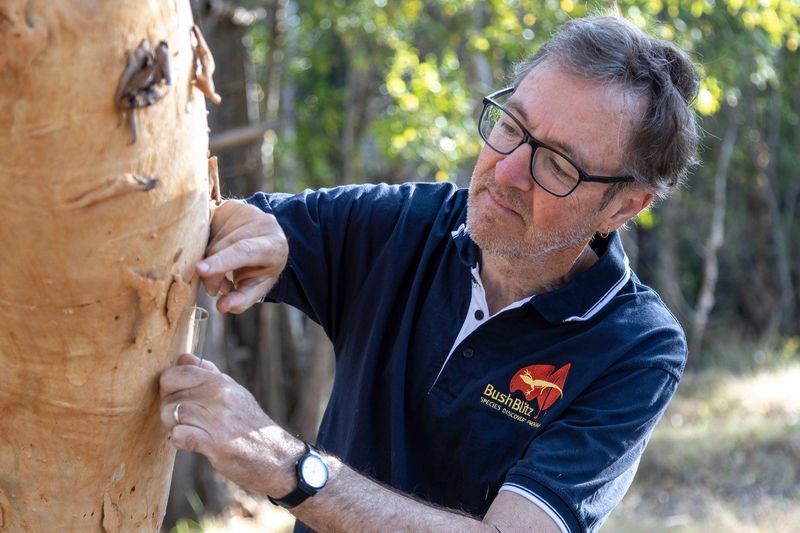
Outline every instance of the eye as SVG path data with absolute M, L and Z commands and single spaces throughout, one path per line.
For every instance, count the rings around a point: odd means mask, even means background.
M 520 136 L 519 130 L 515 123 L 509 119 L 504 117 L 499 120 L 498 125 L 502 133 L 508 136 Z
M 555 157 L 551 157 L 549 158 L 551 169 L 552 171 L 561 177 L 568 175 L 564 170 L 559 164 L 559 163 Z
M 548 171 L 550 174 L 561 181 L 568 182 L 574 182 L 577 178 L 577 171 L 575 167 L 561 156 L 549 150 L 546 153 L 546 163 Z

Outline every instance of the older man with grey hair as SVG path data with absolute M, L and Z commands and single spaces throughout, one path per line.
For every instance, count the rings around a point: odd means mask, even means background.
M 684 179 L 697 151 L 698 135 L 690 103 L 697 89 L 697 74 L 687 55 L 673 45 L 650 37 L 622 18 L 605 16 L 568 21 L 534 56 L 517 66 L 512 85 L 484 98 L 478 133 L 484 141 L 468 190 L 441 183 L 349 186 L 294 195 L 257 193 L 245 202 L 229 200 L 215 210 L 207 257 L 197 265 L 209 294 L 225 294 L 216 305 L 221 312 L 241 312 L 263 298 L 295 305 L 323 326 L 335 346 L 337 375 L 316 446 L 298 440 L 274 423 L 247 392 L 209 363 L 186 354 L 161 377 L 162 417 L 176 446 L 206 455 L 219 472 L 245 487 L 266 495 L 298 516 L 298 530 L 373 531 L 595 531 L 628 489 L 648 438 L 675 391 L 687 358 L 682 328 L 652 289 L 642 284 L 629 267 L 617 230 Z

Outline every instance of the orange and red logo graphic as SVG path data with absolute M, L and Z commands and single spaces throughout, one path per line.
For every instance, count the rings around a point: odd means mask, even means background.
M 563 397 L 566 379 L 572 364 L 568 363 L 557 370 L 553 365 L 538 364 L 525 367 L 516 372 L 510 381 L 508 394 L 504 393 L 492 384 L 488 382 L 480 398 L 481 403 L 506 415 L 513 419 L 536 428 L 541 424 L 535 420 L 559 399 Z M 522 393 L 524 399 L 512 393 L 516 392 Z
M 539 408 L 537 415 L 552 406 L 559 398 L 563 397 L 563 390 L 572 363 L 568 363 L 557 370 L 553 365 L 530 365 L 518 371 L 511 380 L 509 387 L 510 392 L 521 391 L 528 402 L 536 401 Z

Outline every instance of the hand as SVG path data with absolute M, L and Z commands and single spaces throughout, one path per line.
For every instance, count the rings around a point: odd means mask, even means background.
M 244 488 L 281 498 L 296 486 L 293 464 L 305 451 L 304 445 L 280 427 L 262 410 L 253 396 L 229 376 L 220 372 L 212 362 L 204 361 L 198 366 L 200 359 L 190 354 L 182 354 L 176 366 L 164 370 L 160 377 L 161 421 L 170 432 L 173 445 L 178 448 L 205 455 L 219 473 Z
M 204 283 L 207 294 L 212 297 L 223 294 L 216 305 L 220 312 L 242 313 L 263 298 L 276 282 L 288 259 L 288 244 L 284 233 L 274 216 L 265 213 L 256 207 L 237 200 L 227 200 L 214 209 L 211 221 L 211 235 L 205 258 L 197 264 L 198 272 Z M 228 279 L 233 280 L 234 290 L 229 290 Z

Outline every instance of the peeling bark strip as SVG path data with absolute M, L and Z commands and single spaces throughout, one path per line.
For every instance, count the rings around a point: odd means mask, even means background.
M 69 199 L 59 206 L 59 209 L 64 210 L 84 208 L 126 193 L 133 192 L 147 192 L 157 187 L 160 182 L 157 178 L 149 177 L 145 178 L 134 174 L 123 174 L 109 179 L 105 182 L 87 191 L 84 191 Z
M 211 101 L 215 104 L 219 104 L 222 101 L 220 95 L 216 93 L 213 78 L 215 67 L 214 59 L 204 38 L 198 25 L 193 25 L 191 30 L 194 38 L 192 45 L 195 65 L 193 78 L 190 82 L 192 86 L 196 87 Z
M 0 234 L 0 303 L 0 431 L 0 532 L 159 532 L 167 499 L 175 451 L 158 416 L 158 377 L 191 342 L 187 319 L 198 288 L 195 265 L 203 256 L 209 232 L 207 104 L 199 93 L 189 114 L 183 111 L 193 70 L 191 0 L 150 1 L 40 0 L 0 0 L 0 53 L 5 65 L 0 74 L 0 185 L 6 204 Z M 34 57 L 23 41 L 39 28 L 46 29 L 47 43 L 24 72 L 9 68 Z M 131 148 L 128 115 L 120 127 L 122 112 L 137 114 L 140 142 Z M 150 55 L 144 46 L 135 53 L 145 36 L 149 41 Z
M 154 54 L 151 50 L 147 39 L 143 39 L 137 48 L 129 54 L 127 65 L 120 78 L 115 96 L 116 104 L 128 115 L 131 131 L 131 145 L 137 141 L 137 126 L 135 109 L 151 106 L 163 97 L 167 90 L 161 91 L 162 80 L 167 87 L 172 84 L 169 62 L 169 50 L 166 41 L 161 41 L 157 46 Z
M 218 158 L 215 156 L 208 159 L 208 177 L 210 197 L 213 202 L 218 206 L 222 204 L 222 198 L 220 189 L 220 185 L 218 167 Z
M 184 311 L 192 301 L 193 295 L 191 284 L 183 280 L 180 274 L 173 274 L 173 279 L 167 290 L 167 294 L 165 304 L 165 314 L 170 328 L 176 327 Z
M 28 0 L 0 0 L 0 73 L 7 67 L 13 70 L 28 71 L 33 60 L 47 45 L 47 31 L 42 21 L 29 18 L 27 11 Z
M 109 533 L 116 533 L 120 531 L 122 523 L 119 507 L 116 503 L 111 500 L 111 496 L 106 491 L 103 496 L 103 503 L 101 519 L 101 525 L 104 532 Z

